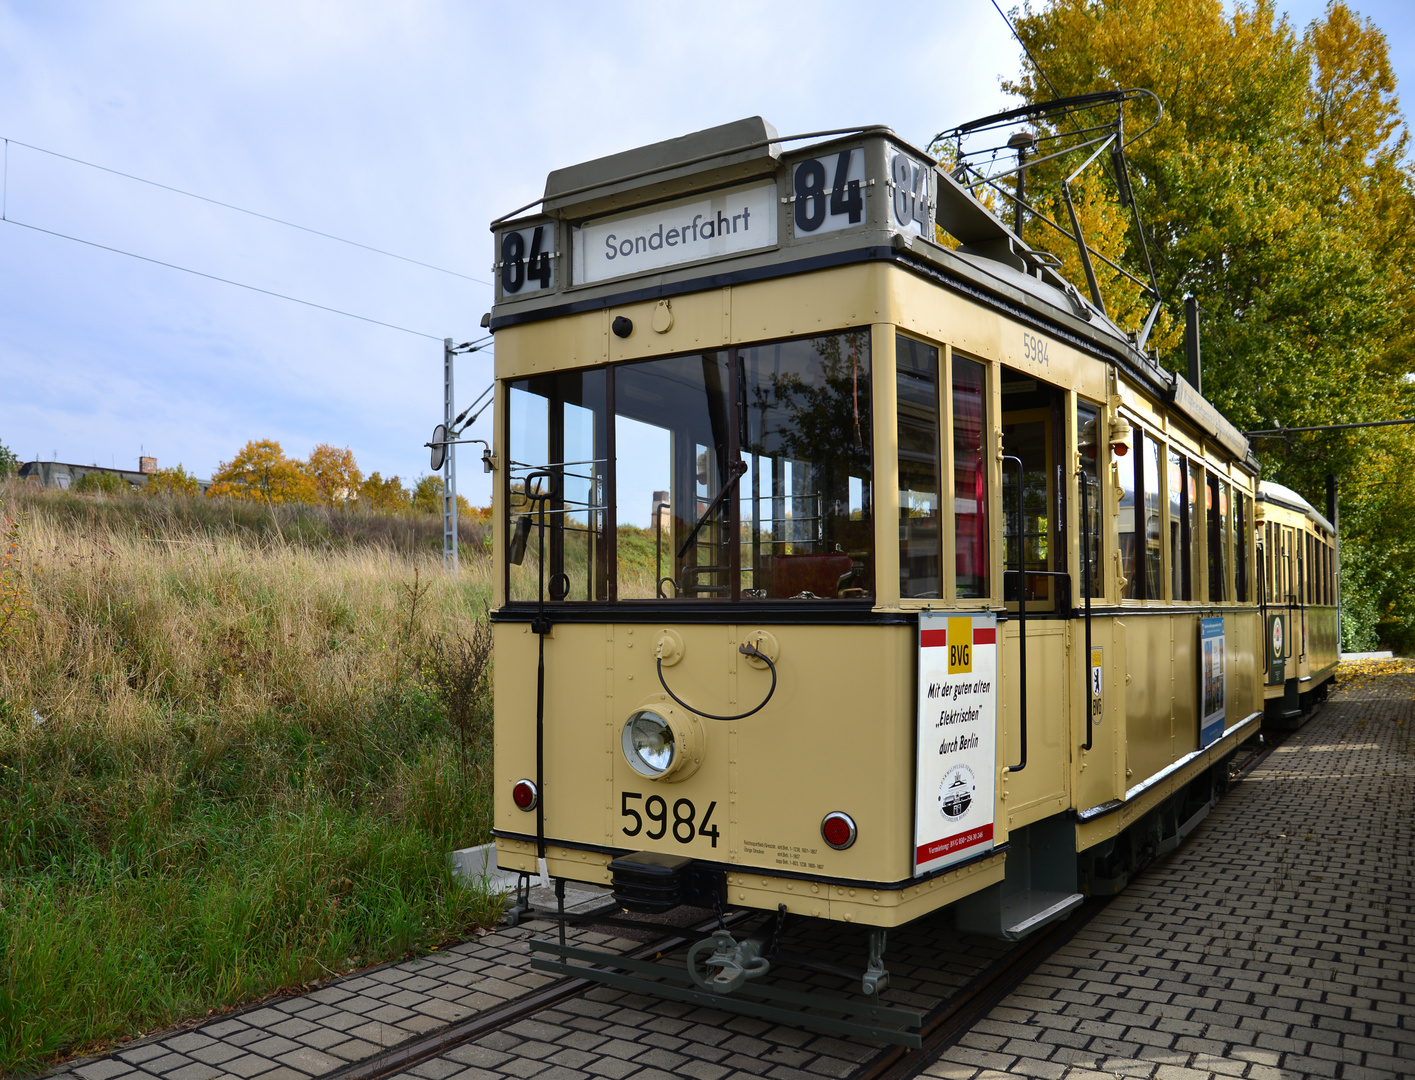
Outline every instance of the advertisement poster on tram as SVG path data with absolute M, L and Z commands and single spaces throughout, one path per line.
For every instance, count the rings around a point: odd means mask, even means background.
M 926 612 L 919 615 L 919 662 L 914 875 L 922 875 L 989 851 L 994 846 L 997 698 L 997 634 L 995 613 L 956 617 Z
M 1201 748 L 1209 745 L 1223 734 L 1226 709 L 1226 686 L 1224 621 L 1222 617 L 1200 619 L 1200 738 L 1199 743 Z

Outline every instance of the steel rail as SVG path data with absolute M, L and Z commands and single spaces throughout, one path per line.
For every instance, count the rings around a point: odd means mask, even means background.
M 372 1057 L 325 1074 L 320 1080 L 377 1080 L 405 1070 L 467 1042 L 542 1011 L 600 984 L 588 979 L 570 978 L 559 980 L 523 996 L 424 1036 L 415 1038 Z M 715 916 L 681 933 L 669 936 L 624 955 L 634 959 L 656 958 L 693 941 L 701 934 L 717 927 L 718 921 Z M 730 924 L 760 913 L 753 911 L 726 919 Z M 575 918 L 590 925 L 596 923 L 593 915 Z

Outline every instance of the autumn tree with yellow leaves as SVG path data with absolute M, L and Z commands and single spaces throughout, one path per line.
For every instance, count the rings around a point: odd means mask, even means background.
M 1104 90 L 1147 88 L 1162 100 L 1165 112 L 1155 128 L 1127 148 L 1135 194 L 1168 307 L 1157 337 L 1163 362 L 1181 371 L 1179 302 L 1186 292 L 1195 295 L 1203 309 L 1204 393 L 1242 430 L 1415 417 L 1415 173 L 1406 157 L 1408 137 L 1385 39 L 1373 22 L 1336 0 L 1309 27 L 1296 28 L 1267 0 L 1053 0 L 1016 13 L 1016 28 L 1041 70 L 1028 63 L 1006 88 L 1030 103 Z M 1321 509 L 1325 474 L 1337 474 L 1342 486 L 1344 647 L 1415 646 L 1415 480 L 1415 431 L 1398 427 L 1255 441 L 1266 476 L 1294 487 Z M 1091 245 L 1143 279 L 1145 264 L 1133 229 L 1124 229 L 1113 191 L 1098 173 L 1079 191 L 1078 210 Z M 1147 303 L 1138 286 L 1098 266 L 1109 308 L 1131 327 Z M 1073 280 L 1082 278 L 1064 239 L 1028 239 L 1061 255 Z M 1155 108 L 1138 101 L 1126 118 L 1130 135 L 1156 119 Z
M 207 493 L 209 497 L 225 497 L 263 501 L 270 504 L 290 502 L 316 502 L 316 486 L 305 464 L 286 456 L 278 440 L 250 440 L 231 461 L 220 464 Z

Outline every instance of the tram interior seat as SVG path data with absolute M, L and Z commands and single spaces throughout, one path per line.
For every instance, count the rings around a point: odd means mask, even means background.
M 855 575 L 855 565 L 850 555 L 843 553 L 826 553 L 822 554 L 796 554 L 775 556 L 772 561 L 773 596 L 784 598 L 793 598 L 805 593 L 821 598 L 835 598 L 848 593 L 848 583 Z

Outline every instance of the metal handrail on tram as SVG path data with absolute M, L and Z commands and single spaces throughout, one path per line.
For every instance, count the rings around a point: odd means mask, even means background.
M 1024 504 L 1024 466 L 1020 457 L 1005 454 L 1001 461 L 1015 463 L 1018 471 L 1017 494 L 1017 523 L 1018 569 L 1011 571 L 1004 569 L 1004 580 L 1008 573 L 1020 574 L 1017 593 L 1019 632 L 1019 664 L 1020 668 L 1019 691 L 1019 728 L 1021 760 L 1018 765 L 1007 767 L 1008 774 L 1023 771 L 1027 764 L 1027 696 L 1026 633 L 1026 608 L 1025 553 L 1022 535 L 1025 523 Z

